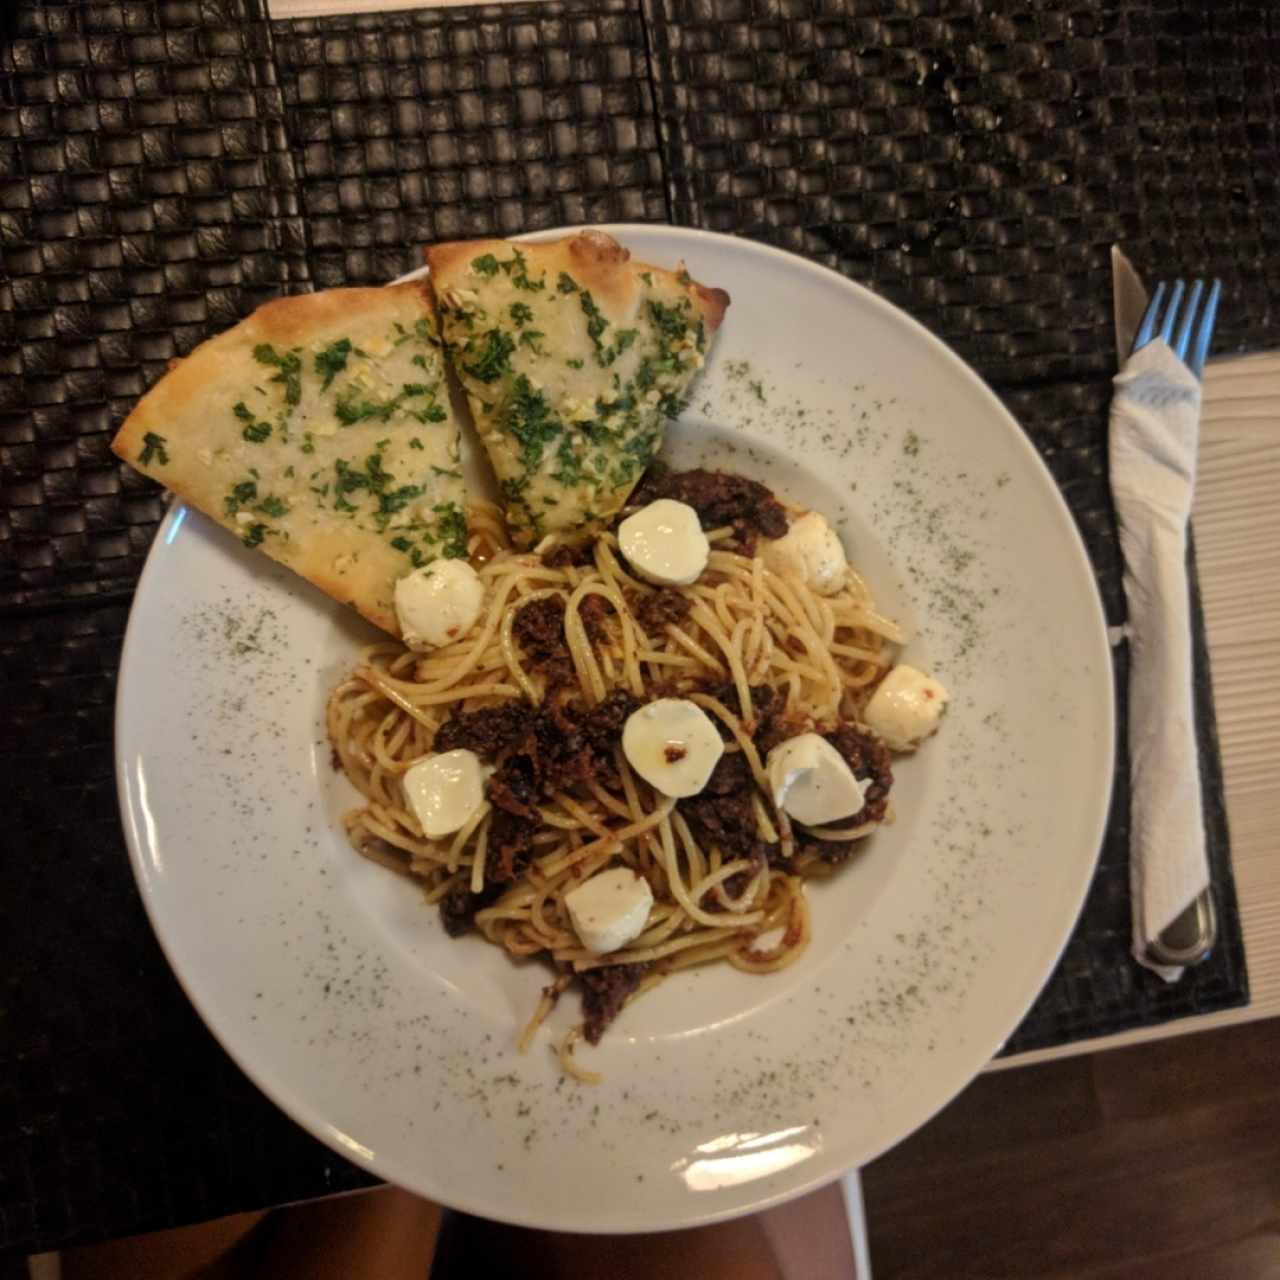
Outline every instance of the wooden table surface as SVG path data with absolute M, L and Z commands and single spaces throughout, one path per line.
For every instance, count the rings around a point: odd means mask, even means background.
M 1252 1000 L 1246 1007 L 996 1060 L 989 1069 L 1003 1069 L 1269 1017 L 1280 1013 L 1280 787 L 1271 773 L 1280 754 L 1280 352 L 1216 361 L 1206 368 L 1199 470 L 1193 518 L 1222 756 L 1233 865 L 1239 898 Z

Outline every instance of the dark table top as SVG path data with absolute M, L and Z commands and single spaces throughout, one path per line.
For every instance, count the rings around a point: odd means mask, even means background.
M 1119 240 L 1151 277 L 1179 269 L 1225 280 L 1218 350 L 1274 344 L 1280 261 L 1276 194 L 1280 103 L 1280 19 L 1269 5 L 1195 0 L 983 4 L 976 0 L 576 0 L 288 22 L 268 20 L 258 0 L 15 0 L 0 16 L 0 764 L 11 785 L 0 918 L 0 1247 L 32 1250 L 156 1228 L 366 1184 L 368 1178 L 287 1121 L 231 1064 L 190 1009 L 155 944 L 129 873 L 116 810 L 111 751 L 113 687 L 130 597 L 163 506 L 160 493 L 108 454 L 113 428 L 169 361 L 279 293 L 386 280 L 415 265 L 427 241 L 600 221 L 669 221 L 731 231 L 793 249 L 867 284 L 932 327 L 996 387 L 1046 459 L 1080 524 L 1112 622 L 1124 616 L 1103 449 L 1112 354 L 1108 247 Z M 1129 963 L 1124 757 L 1098 877 L 1062 965 L 1009 1047 L 1033 1048 L 1244 1002 L 1248 989 L 1231 880 L 1203 630 L 1200 626 L 1199 721 L 1211 854 L 1224 902 L 1224 940 L 1211 962 L 1171 988 Z

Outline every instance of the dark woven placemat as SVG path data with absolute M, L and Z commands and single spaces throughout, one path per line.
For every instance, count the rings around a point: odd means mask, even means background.
M 615 221 L 666 221 L 668 214 L 647 66 L 644 26 L 638 0 L 576 0 L 480 9 L 439 9 L 272 24 L 290 139 L 297 157 L 299 190 L 316 286 L 382 282 L 422 265 L 421 247 L 437 240 L 509 234 L 559 225 Z
M 1275 343 L 1278 36 L 1269 10 L 1239 3 L 980 4 L 975 0 L 882 2 L 599 0 L 268 23 L 257 0 L 21 0 L 0 15 L 0 751 L 18 797 L 9 826 L 0 1034 L 0 1246 L 40 1247 L 168 1225 L 361 1183 L 363 1177 L 301 1133 L 248 1085 L 193 1015 L 156 948 L 127 871 L 111 784 L 110 699 L 125 606 L 162 507 L 156 490 L 110 458 L 109 434 L 166 362 L 278 292 L 384 279 L 417 265 L 417 245 L 432 239 L 607 219 L 672 220 L 736 231 L 798 250 L 869 284 L 928 323 L 992 380 L 1047 459 L 1084 533 L 1112 621 L 1124 612 L 1103 445 L 1112 356 L 1106 247 L 1119 238 L 1149 275 L 1172 263 L 1224 276 L 1223 347 Z M 1211 851 L 1223 903 L 1223 941 L 1210 965 L 1170 989 L 1129 961 L 1124 766 L 1098 878 L 1060 970 L 1008 1047 L 1021 1050 L 1241 1002 L 1247 988 L 1230 875 L 1202 628 L 1198 628 L 1201 727 Z
M 1108 247 L 1120 241 L 1151 276 L 1179 269 L 1223 276 L 1229 291 L 1215 350 L 1274 342 L 1280 318 L 1280 219 L 1276 219 L 1280 115 L 1280 13 L 1272 6 L 1228 0 L 1143 0 L 1137 3 L 1025 0 L 651 0 L 656 92 L 675 221 L 758 238 L 813 257 L 872 287 L 919 318 L 997 386 L 1072 381 L 1113 371 Z
M 130 0 L 126 3 L 33 3 L 23 0 L 0 11 L 0 491 L 0 608 L 131 590 L 162 512 L 157 489 L 110 455 L 108 441 L 139 395 L 179 356 L 272 296 L 306 286 L 307 272 L 295 185 L 266 27 L 237 0 Z

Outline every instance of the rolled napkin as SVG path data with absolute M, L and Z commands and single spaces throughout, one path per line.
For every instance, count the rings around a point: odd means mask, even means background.
M 1148 946 L 1209 886 L 1193 701 L 1193 672 L 1188 581 L 1186 568 L 1187 530 L 1195 479 L 1201 397 L 1200 383 L 1164 341 L 1156 340 L 1133 354 L 1115 379 L 1109 431 L 1110 475 L 1123 555 L 1130 653 L 1128 737 L 1131 793 L 1130 869 L 1133 910 L 1133 952 L 1138 962 L 1173 983 L 1184 969 L 1155 963 L 1147 954 Z

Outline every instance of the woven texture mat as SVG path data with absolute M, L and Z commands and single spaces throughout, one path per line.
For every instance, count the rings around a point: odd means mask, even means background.
M 1268 6 L 1167 0 L 1131 4 L 685 0 L 586 0 L 269 23 L 254 0 L 18 0 L 0 9 L 0 755 L 14 797 L 4 856 L 9 890 L 0 906 L 5 1035 L 0 1046 L 0 1246 L 34 1248 L 143 1230 L 364 1184 L 364 1176 L 305 1136 L 252 1088 L 199 1024 L 157 950 L 130 878 L 115 810 L 110 738 L 113 686 L 128 601 L 163 506 L 157 490 L 111 458 L 106 442 L 134 401 L 172 359 L 279 293 L 385 280 L 414 266 L 427 240 L 602 220 L 673 221 L 738 232 L 790 248 L 868 284 L 924 321 L 993 382 L 1046 458 L 1083 532 L 1113 622 L 1124 613 L 1103 449 L 1112 355 L 1107 247 L 1119 239 L 1150 278 L 1179 267 L 1225 279 L 1219 349 L 1275 344 L 1280 272 L 1276 194 L 1280 32 Z M 1207 670 L 1201 651 L 1198 689 L 1212 861 L 1223 904 L 1223 940 L 1211 962 L 1171 988 L 1129 962 L 1124 763 L 1098 878 L 1060 969 L 1009 1047 L 1037 1047 L 1243 1002 L 1247 985 L 1231 883 Z

